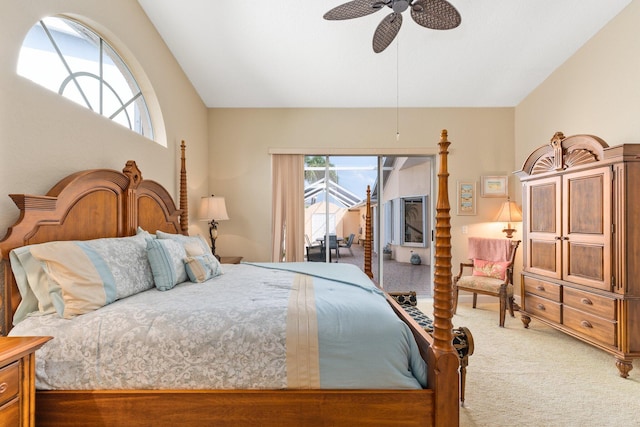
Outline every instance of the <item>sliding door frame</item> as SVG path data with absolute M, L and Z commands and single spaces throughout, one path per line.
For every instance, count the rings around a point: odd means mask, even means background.
M 299 154 L 305 156 L 354 156 L 377 157 L 378 169 L 378 182 L 382 183 L 382 157 L 427 157 L 431 158 L 432 164 L 435 167 L 438 156 L 438 146 L 431 148 L 381 148 L 377 149 L 373 148 L 360 149 L 356 148 L 331 148 L 321 147 L 289 148 L 269 148 L 269 154 Z M 433 196 L 428 198 L 430 216 L 428 221 L 430 246 L 433 247 L 433 238 L 435 222 L 435 215 L 436 185 L 436 168 L 432 166 L 431 170 L 431 195 Z M 376 267 L 378 272 L 378 276 L 384 288 L 383 273 L 383 257 L 378 255 L 378 262 Z M 382 222 L 381 223 L 380 204 L 378 202 L 378 213 L 373 219 L 375 222 L 377 230 L 381 230 Z M 375 251 L 379 254 L 382 254 L 382 239 L 377 238 Z M 430 250 L 431 266 L 434 262 L 434 251 Z M 382 200 L 382 188 L 379 188 L 379 199 Z

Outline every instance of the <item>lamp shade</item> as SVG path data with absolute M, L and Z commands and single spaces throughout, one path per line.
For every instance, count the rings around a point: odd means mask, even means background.
M 213 196 L 208 197 L 202 197 L 201 202 L 199 213 L 199 219 L 203 221 L 213 221 L 228 220 L 229 218 L 228 214 L 226 209 L 225 198 L 220 196 Z
M 503 203 L 497 217 L 495 221 L 498 222 L 512 223 L 513 222 L 522 222 L 522 215 L 521 211 L 514 201 L 510 201 L 508 198 L 507 201 Z

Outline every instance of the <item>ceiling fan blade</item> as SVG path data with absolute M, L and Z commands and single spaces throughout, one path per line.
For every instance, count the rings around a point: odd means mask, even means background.
M 454 6 L 445 0 L 418 0 L 411 5 L 411 16 L 416 23 L 424 27 L 437 30 L 446 30 L 455 28 L 459 26 L 461 22 L 461 16 Z
M 394 40 L 398 33 L 402 24 L 402 13 L 393 12 L 386 16 L 380 23 L 376 29 L 373 39 L 373 49 L 375 53 L 380 53 Z
M 383 5 L 380 5 L 379 2 L 375 2 L 372 0 L 354 0 L 338 6 L 325 13 L 323 17 L 327 20 L 343 20 L 361 17 L 375 12 L 381 9 Z

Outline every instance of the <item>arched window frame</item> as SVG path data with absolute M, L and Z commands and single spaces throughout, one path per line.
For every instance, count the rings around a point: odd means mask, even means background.
M 76 19 L 65 16 L 51 16 L 42 19 L 32 27 L 23 42 L 18 63 L 18 74 L 79 104 L 118 123 L 147 138 L 155 140 L 154 129 L 146 99 L 129 66 L 113 46 L 95 30 Z M 70 43 L 77 49 L 70 51 Z

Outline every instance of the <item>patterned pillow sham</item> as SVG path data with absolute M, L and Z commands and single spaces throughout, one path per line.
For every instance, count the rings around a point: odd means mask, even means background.
M 498 262 L 490 261 L 479 259 L 474 259 L 473 262 L 474 263 L 472 276 L 479 276 L 490 277 L 502 280 L 505 280 L 506 270 L 509 265 L 509 262 L 506 261 L 502 262 Z
M 21 296 L 21 300 L 14 315 L 13 321 L 13 325 L 15 325 L 32 313 L 37 312 L 44 314 L 56 312 L 49 294 L 48 277 L 39 260 L 33 257 L 30 250 L 32 245 L 13 249 L 9 254 L 11 266 Z
M 191 256 L 185 258 L 184 261 L 185 268 L 188 276 L 191 281 L 196 283 L 200 283 L 217 276 L 223 274 L 221 265 L 217 259 L 212 255 L 207 253 L 203 255 Z
M 138 226 L 136 230 L 136 234 L 138 235 L 142 235 L 147 238 L 151 238 L 155 239 L 157 235 L 153 234 L 152 234 L 142 228 L 143 227 Z
M 187 281 L 188 279 L 183 260 L 187 255 L 184 245 L 176 240 L 166 239 L 147 239 L 147 252 L 156 288 L 162 291 L 170 290 L 177 284 Z
M 154 284 L 146 252 L 146 240 L 144 236 L 134 236 L 119 238 L 106 238 L 87 241 L 55 241 L 31 246 L 30 251 L 32 256 L 40 261 L 48 279 L 48 289 L 52 304 L 61 317 L 69 318 L 95 310 L 114 301 L 152 288 Z

